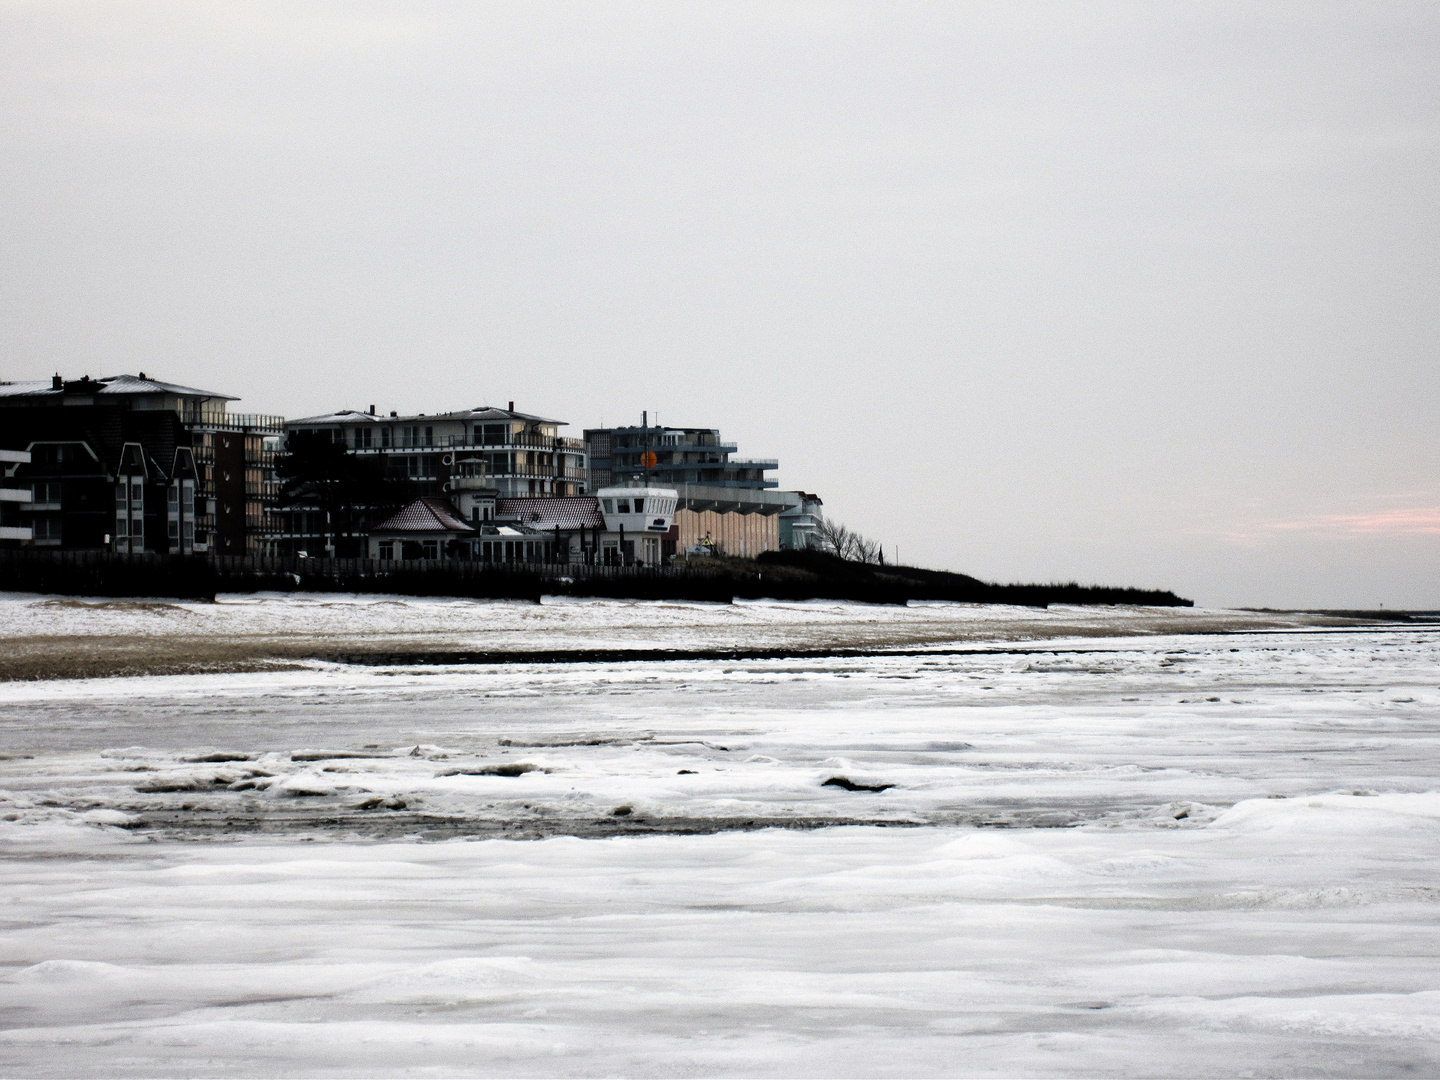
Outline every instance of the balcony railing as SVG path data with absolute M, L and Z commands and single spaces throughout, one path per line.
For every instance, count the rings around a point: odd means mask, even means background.
M 224 409 L 209 407 L 181 409 L 181 422 L 189 426 L 240 431 L 244 430 L 259 431 L 277 435 L 284 434 L 284 417 L 262 414 L 247 414 L 231 413 Z
M 637 441 L 619 445 L 612 445 L 609 452 L 613 455 L 641 453 L 648 449 L 659 454 L 667 454 L 672 452 L 689 453 L 700 453 L 709 455 L 735 453 L 738 448 L 738 444 L 719 442 L 686 442 L 676 443 L 662 442 L 657 440 L 646 446 Z
M 486 442 L 478 442 L 463 436 L 450 436 L 446 444 L 450 447 L 473 448 L 479 450 L 495 450 L 513 446 L 530 448 L 551 449 L 574 452 L 584 452 L 586 446 L 582 440 L 547 436 L 530 433 L 520 433 L 504 436 L 502 441 Z
M 463 491 L 483 490 L 493 486 L 488 476 L 465 476 L 453 476 L 450 481 L 452 490 Z

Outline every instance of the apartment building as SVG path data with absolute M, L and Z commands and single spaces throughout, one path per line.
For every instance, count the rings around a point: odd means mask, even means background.
M 33 502 L 33 488 L 20 482 L 15 476 L 18 466 L 30 463 L 30 452 L 22 450 L 0 449 L 0 546 L 15 546 L 33 539 L 33 529 L 29 526 L 20 524 L 19 506 Z
M 579 496 L 586 494 L 588 481 L 584 442 L 558 434 L 566 422 L 516 411 L 512 400 L 505 409 L 487 406 L 451 412 L 407 415 L 350 410 L 286 421 L 286 438 L 302 434 L 327 440 L 376 466 L 376 475 L 385 480 L 389 502 L 441 497 L 453 501 L 464 518 L 476 520 L 498 498 Z M 366 530 L 362 519 L 347 534 L 314 501 L 300 497 L 277 514 L 278 528 L 272 538 L 276 553 L 357 554 L 366 549 Z
M 281 417 L 229 412 L 230 395 L 162 382 L 141 373 L 100 378 L 0 383 L 0 450 L 29 452 L 30 461 L 14 463 L 9 484 L 28 488 L 29 500 L 18 505 L 19 527 L 31 531 L 22 544 L 60 548 L 240 555 L 261 550 L 278 489 L 274 476 L 274 457 L 283 428 Z
M 777 488 L 779 482 L 764 475 L 779 468 L 777 459 L 736 458 L 737 444 L 724 441 L 718 429 L 650 426 L 647 414 L 642 414 L 642 426 L 585 429 L 584 440 L 589 461 L 591 490 L 615 484 L 642 482 L 672 486 L 682 484 L 753 489 Z

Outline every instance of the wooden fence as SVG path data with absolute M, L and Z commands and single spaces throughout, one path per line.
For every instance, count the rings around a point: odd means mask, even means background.
M 178 555 L 87 550 L 73 551 L 21 548 L 0 550 L 0 589 L 65 595 L 195 597 L 212 598 L 219 592 L 289 591 L 354 592 L 460 597 L 537 599 L 545 593 L 616 597 L 694 599 L 728 602 L 733 598 L 730 576 L 701 566 L 657 567 L 538 563 L 489 563 L 447 559 L 418 561 L 294 557 Z

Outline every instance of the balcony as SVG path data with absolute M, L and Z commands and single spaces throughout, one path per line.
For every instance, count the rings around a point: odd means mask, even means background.
M 450 489 L 456 491 L 476 491 L 492 488 L 493 484 L 488 476 L 461 476 L 452 476 L 450 483 Z
M 182 409 L 181 422 L 190 427 L 212 430 L 241 431 L 262 431 L 269 434 L 284 435 L 284 417 L 262 414 L 245 414 L 231 413 L 223 409 L 203 407 Z
M 451 436 L 445 441 L 444 446 L 456 448 L 472 448 L 482 450 L 502 450 L 512 447 L 551 449 L 581 453 L 585 452 L 585 443 L 581 440 L 528 433 L 508 434 L 500 441 L 488 442 L 478 442 L 464 436 Z
M 9 502 L 29 504 L 32 502 L 33 492 L 31 488 L 9 487 L 0 487 L 0 502 Z M 34 508 L 27 505 L 26 509 Z

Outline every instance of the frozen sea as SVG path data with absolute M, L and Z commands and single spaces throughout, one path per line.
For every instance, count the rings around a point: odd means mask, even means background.
M 0 682 L 0 973 L 0 1074 L 24 1076 L 1434 1076 L 1440 1064 L 1440 627 L 1270 625 L 1242 613 L 1164 614 L 1132 609 L 1036 612 L 962 606 L 501 604 L 259 598 L 212 606 L 83 604 L 0 597 L 0 635 L 32 641 L 210 635 L 447 634 L 462 646 L 486 635 L 574 644 L 886 644 L 873 655 L 792 659 L 392 665 L 295 661 L 247 672 Z

